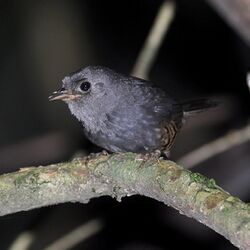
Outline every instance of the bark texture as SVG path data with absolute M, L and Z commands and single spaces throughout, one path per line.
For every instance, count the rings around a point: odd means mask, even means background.
M 239 199 L 230 195 L 215 184 L 215 181 L 197 173 L 194 173 L 179 166 L 173 162 L 164 160 L 153 155 L 141 155 L 129 153 L 111 155 L 99 154 L 80 159 L 76 159 L 71 162 L 55 164 L 46 166 L 24 168 L 17 172 L 6 174 L 0 176 L 0 215 L 4 215 L 20 211 L 66 202 L 79 202 L 86 203 L 92 198 L 108 195 L 114 197 L 119 201 L 123 197 L 138 194 L 153 198 L 175 208 L 185 215 L 193 218 L 208 226 L 228 239 L 236 246 L 242 249 L 250 249 L 250 205 L 243 202 Z

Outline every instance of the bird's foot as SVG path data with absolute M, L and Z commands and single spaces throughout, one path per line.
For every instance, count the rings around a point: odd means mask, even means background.
M 102 153 L 101 151 L 100 155 L 107 156 L 109 155 L 108 151 L 104 150 L 102 150 Z
M 150 159 L 159 159 L 160 155 L 161 157 L 161 152 L 160 150 L 156 150 L 148 153 L 140 154 L 139 155 L 138 161 L 139 160 L 143 162 L 145 162 L 149 160 Z
M 163 158 L 166 160 L 170 160 L 170 151 L 168 150 L 166 150 L 162 152 Z

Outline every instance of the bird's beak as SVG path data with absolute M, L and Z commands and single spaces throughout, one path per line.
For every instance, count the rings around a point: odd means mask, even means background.
M 51 96 L 49 96 L 49 101 L 61 100 L 65 101 L 69 100 L 73 100 L 77 99 L 82 96 L 81 95 L 73 92 L 70 90 L 66 90 L 63 88 L 57 91 L 53 92 Z

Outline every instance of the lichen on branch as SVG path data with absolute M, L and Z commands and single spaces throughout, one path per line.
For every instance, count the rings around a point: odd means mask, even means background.
M 138 194 L 155 199 L 175 208 L 185 215 L 193 218 L 208 226 L 228 239 L 235 245 L 242 249 L 250 249 L 250 205 L 243 202 L 237 198 L 232 196 L 216 185 L 215 181 L 197 173 L 193 173 L 185 169 L 171 161 L 167 161 L 154 155 L 142 155 L 131 153 L 124 153 L 122 154 L 98 154 L 64 163 L 54 164 L 47 166 L 24 168 L 17 172 L 6 174 L 0 176 L 0 215 L 2 215 L 65 202 L 79 202 L 86 203 L 92 198 L 108 195 L 114 197 L 119 201 L 123 197 Z

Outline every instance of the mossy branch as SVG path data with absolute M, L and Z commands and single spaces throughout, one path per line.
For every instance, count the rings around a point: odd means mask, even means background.
M 250 249 L 250 205 L 245 203 L 229 194 L 216 185 L 213 179 L 209 179 L 201 175 L 182 168 L 173 162 L 164 160 L 160 158 L 129 153 L 111 155 L 99 154 L 65 163 L 55 164 L 44 167 L 31 167 L 22 169 L 17 172 L 6 174 L 0 176 L 0 215 L 4 215 L 16 212 L 64 202 L 79 202 L 86 203 L 92 198 L 107 195 L 114 197 L 119 201 L 123 197 L 138 194 L 153 198 L 175 208 L 185 215 L 193 218 L 208 226 L 224 236 L 228 239 L 236 246 L 242 249 Z

